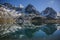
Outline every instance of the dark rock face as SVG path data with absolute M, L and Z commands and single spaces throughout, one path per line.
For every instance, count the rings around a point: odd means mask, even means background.
M 37 25 L 41 25 L 42 21 L 42 18 L 40 17 L 36 17 L 32 18 L 32 24 Z
M 41 13 L 43 17 L 44 16 L 48 18 L 46 19 L 55 19 L 57 15 L 57 12 L 53 9 L 49 7 L 48 7 Z
M 1 3 L 0 6 L 1 7 L 2 7 Z
M 15 10 L 17 11 L 21 11 L 22 9 L 23 8 L 16 7 Z
M 32 12 L 36 10 L 36 9 L 33 5 L 29 4 L 25 9 L 25 12 L 31 13 Z
M 40 14 L 40 12 L 36 10 L 36 9 L 33 5 L 30 4 L 25 8 L 25 12 L 29 13 Z
M 1 4 L 4 5 L 6 7 L 11 9 L 13 6 L 9 3 L 3 3 L 5 4 Z
M 16 22 L 18 23 L 16 24 L 22 25 L 24 21 L 22 17 L 18 17 L 20 18 L 17 18 Z
M 22 10 L 23 8 L 12 6 L 12 4 L 8 3 L 3 3 L 5 4 L 1 4 L 3 5 L 9 9 L 15 9 L 17 11 L 24 11 Z

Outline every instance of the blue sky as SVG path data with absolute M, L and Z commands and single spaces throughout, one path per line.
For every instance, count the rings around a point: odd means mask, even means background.
M 25 7 L 29 4 L 33 4 L 31 5 L 35 6 L 36 9 L 41 12 L 42 11 L 47 7 L 51 7 L 58 12 L 60 11 L 60 0 L 0 0 L 0 3 L 7 3 L 5 2 L 10 3 L 14 6 L 15 4 L 15 6 L 19 6 L 21 4 Z

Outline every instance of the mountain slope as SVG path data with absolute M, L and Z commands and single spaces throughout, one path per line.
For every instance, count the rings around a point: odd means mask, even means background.
M 52 8 L 48 7 L 43 11 L 42 10 L 41 15 L 47 17 L 49 19 L 55 19 L 57 15 L 57 12 Z

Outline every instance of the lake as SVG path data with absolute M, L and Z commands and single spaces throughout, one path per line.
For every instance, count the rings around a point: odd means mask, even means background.
M 20 27 L 21 26 L 13 25 L 10 29 L 8 29 L 8 31 L 5 31 L 8 32 L 8 33 L 5 34 L 5 36 L 4 35 L 0 39 L 2 39 L 2 40 L 60 40 L 60 24 L 44 24 L 37 27 L 36 25 L 35 27 Z M 9 32 L 10 31 L 10 32 Z

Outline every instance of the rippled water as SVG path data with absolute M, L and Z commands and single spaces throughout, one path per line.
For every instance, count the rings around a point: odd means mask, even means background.
M 6 34 L 9 34 L 1 38 L 2 40 L 6 39 L 7 40 L 60 40 L 60 24 L 45 24 L 47 25 L 38 26 L 40 27 L 30 28 L 31 27 L 27 28 L 22 28 L 20 27 L 15 25 L 13 28 L 13 26 L 9 29 L 13 31 L 10 32 Z

